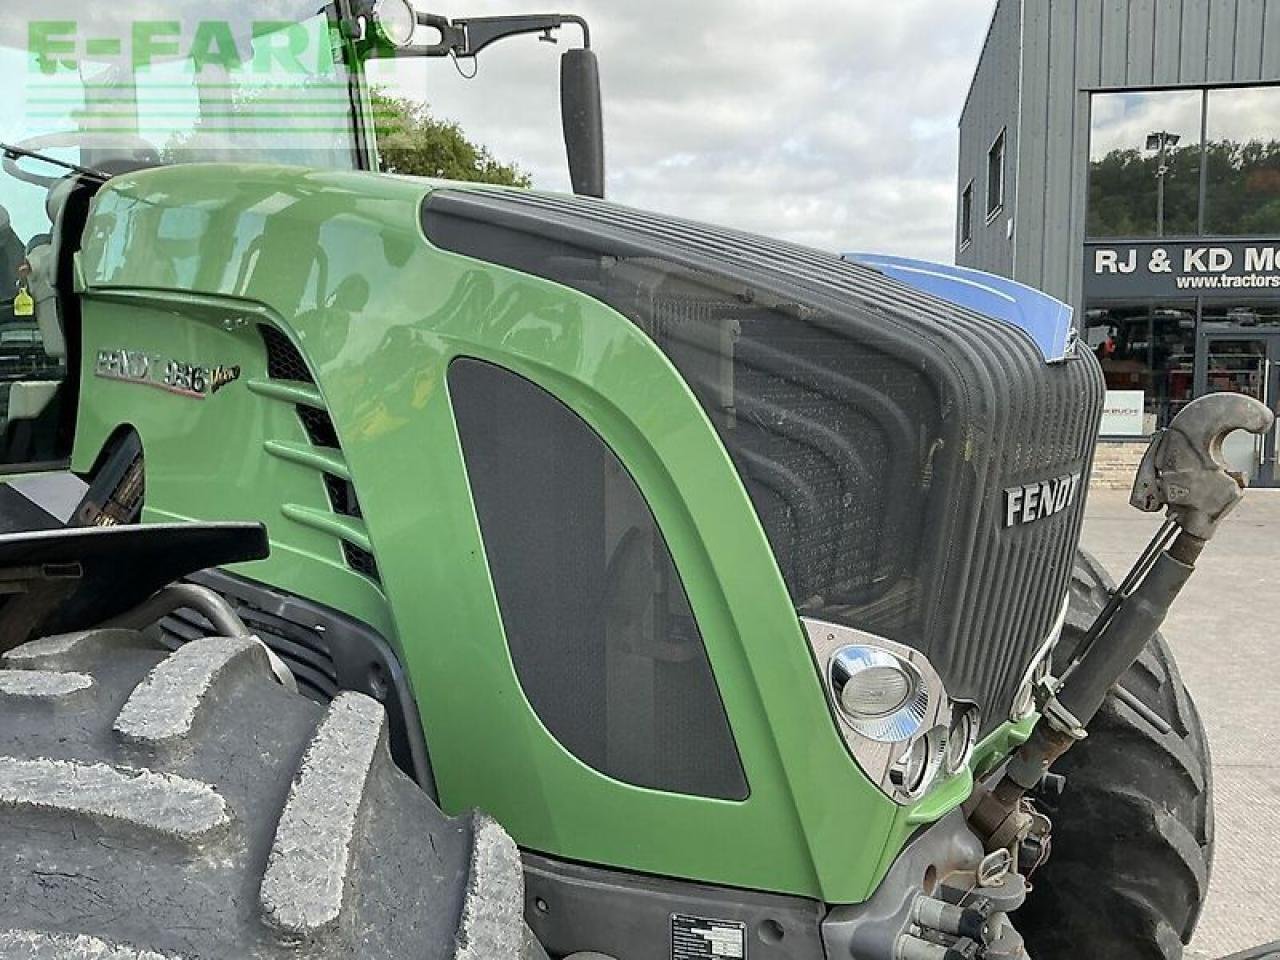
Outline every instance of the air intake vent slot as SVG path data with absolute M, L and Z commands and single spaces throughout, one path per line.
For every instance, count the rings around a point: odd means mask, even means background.
M 331 474 L 325 474 L 324 479 L 330 502 L 337 513 L 350 517 L 361 518 L 362 514 L 353 484 L 349 481 Z
M 310 441 L 313 446 L 334 449 L 340 448 L 336 430 L 329 415 L 324 411 L 316 408 L 303 405 L 297 405 L 297 412 Z
M 381 582 L 376 560 L 372 553 L 344 540 L 343 545 L 344 555 L 348 566 L 356 572 L 361 574 L 376 582 Z
M 268 364 L 268 376 L 272 379 L 308 383 L 315 382 L 304 360 L 292 342 L 280 331 L 265 325 L 259 325 L 258 329 L 266 349 Z

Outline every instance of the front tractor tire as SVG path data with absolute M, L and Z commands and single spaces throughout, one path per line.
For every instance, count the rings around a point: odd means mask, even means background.
M 382 960 L 523 960 L 544 956 L 522 922 L 522 873 L 517 849 L 501 828 L 482 815 L 450 820 L 394 765 L 388 750 L 382 705 L 358 693 L 340 694 L 327 708 L 288 691 L 274 679 L 265 649 L 254 639 L 204 638 L 169 653 L 134 631 L 101 630 L 35 640 L 6 653 L 0 663 L 0 958 L 92 957 L 113 960 L 181 960 L 185 958 L 378 958 Z
M 1131 960 L 1177 960 L 1190 940 L 1208 890 L 1214 835 L 1211 763 L 1207 735 L 1166 642 L 1158 633 L 1118 685 L 1126 692 L 1112 692 L 1089 728 L 1089 735 L 1054 765 L 1053 771 L 1066 777 L 1064 792 L 1047 809 L 1053 823 L 1052 855 L 1032 878 L 1033 890 L 1015 922 L 1035 960 L 1093 957 Z M 1060 667 L 1070 658 L 1115 586 L 1095 559 L 1081 550 L 1074 564 L 1069 612 L 1059 652 Z

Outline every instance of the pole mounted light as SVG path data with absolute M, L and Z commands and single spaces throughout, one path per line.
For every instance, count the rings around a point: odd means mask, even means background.
M 1167 151 L 1177 146 L 1180 141 L 1180 135 L 1166 131 L 1155 131 L 1146 136 L 1146 151 L 1158 153 L 1158 161 L 1156 174 L 1157 184 L 1157 237 L 1164 237 L 1165 178 L 1168 172 Z

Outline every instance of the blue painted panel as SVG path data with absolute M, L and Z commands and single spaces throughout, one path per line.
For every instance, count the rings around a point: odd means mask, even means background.
M 1064 360 L 1073 337 L 1073 308 L 1042 292 L 1002 277 L 966 268 L 894 256 L 860 253 L 844 254 L 845 259 L 876 269 L 899 281 L 944 300 L 1024 330 L 1035 341 L 1046 361 L 1052 363 Z

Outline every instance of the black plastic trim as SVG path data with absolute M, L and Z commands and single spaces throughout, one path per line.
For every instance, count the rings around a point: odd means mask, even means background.
M 666 877 L 656 877 L 557 860 L 525 852 L 526 919 L 538 939 L 551 956 L 563 956 L 580 952 L 627 960 L 670 960 L 674 956 L 713 956 L 709 954 L 675 953 L 670 939 L 674 915 L 745 925 L 744 955 L 752 960 L 825 960 L 821 926 L 827 908 L 820 902 L 807 899 L 689 882 Z
M 231 601 L 244 621 L 285 661 L 298 677 L 301 689 L 314 699 L 326 701 L 344 689 L 371 695 L 385 706 L 388 717 L 391 754 L 397 765 L 435 799 L 436 791 L 426 741 L 411 684 L 395 651 L 383 636 L 371 626 L 327 606 L 221 570 L 210 570 L 191 575 L 188 580 L 208 587 Z M 162 620 L 162 629 L 181 642 L 192 639 L 206 628 L 196 615 Z

